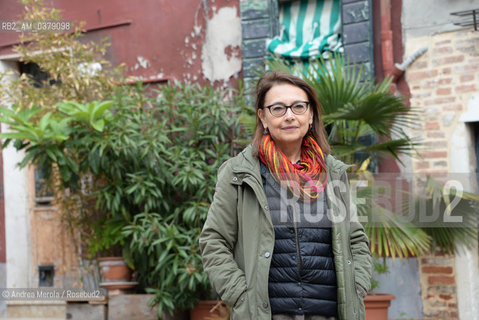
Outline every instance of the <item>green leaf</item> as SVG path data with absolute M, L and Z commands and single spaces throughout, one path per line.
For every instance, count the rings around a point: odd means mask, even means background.
M 20 169 L 21 168 L 27 167 L 25 166 L 32 163 L 37 159 L 38 155 L 38 149 L 36 149 L 29 152 L 28 152 L 19 165 Z
M 56 162 L 57 161 L 57 157 L 52 149 L 48 148 L 45 149 L 45 150 L 48 155 L 53 162 Z
M 105 123 L 103 119 L 93 122 L 91 122 L 92 127 L 96 130 L 100 132 L 102 132 L 105 125 Z
M 11 140 L 10 138 L 6 139 L 4 140 L 6 141 L 3 141 L 1 148 L 4 149 L 10 144 Z
M 60 171 L 62 180 L 66 183 L 68 183 L 70 180 L 72 176 L 71 172 L 66 165 L 62 165 L 59 167 Z
M 96 102 L 95 103 L 93 108 L 92 117 L 92 121 L 97 119 L 101 117 L 99 116 L 102 116 L 104 112 L 111 108 L 113 105 L 113 101 L 104 101 L 100 103 Z
M 0 133 L 0 138 L 14 139 L 19 140 L 31 140 L 36 141 L 37 139 L 37 137 L 32 134 L 23 132 L 8 132 L 6 133 Z
M 49 120 L 53 113 L 49 112 L 42 117 L 39 123 L 39 127 L 41 131 L 45 131 L 46 128 L 49 123 Z

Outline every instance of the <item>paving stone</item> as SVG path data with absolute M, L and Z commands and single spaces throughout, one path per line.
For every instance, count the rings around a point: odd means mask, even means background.
M 102 304 L 91 304 L 87 302 L 81 303 L 68 303 L 66 307 L 66 320 L 84 320 L 86 319 L 91 320 L 106 320 L 107 312 L 106 305 Z
M 108 320 L 126 319 L 133 320 L 154 320 L 158 319 L 156 307 L 152 309 L 149 305 L 148 307 L 148 302 L 153 296 L 149 294 L 124 294 L 120 295 L 110 296 L 108 302 Z

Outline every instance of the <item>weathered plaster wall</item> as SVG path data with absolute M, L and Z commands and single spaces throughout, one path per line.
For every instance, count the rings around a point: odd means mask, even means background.
M 379 275 L 374 275 L 374 278 L 379 281 L 379 286 L 373 291 L 376 293 L 385 293 L 394 295 L 395 299 L 391 301 L 391 305 L 388 311 L 388 317 L 391 319 L 398 319 L 402 318 L 406 319 L 419 319 L 423 318 L 422 307 L 422 302 L 417 298 L 421 296 L 421 287 L 419 279 L 418 266 L 418 258 L 413 258 L 400 260 L 398 259 L 387 258 L 387 265 L 390 272 Z
M 204 44 L 203 44 L 201 57 L 202 61 L 202 71 L 205 78 L 212 82 L 217 81 L 224 81 L 233 77 L 237 77 L 242 68 L 241 51 L 241 21 L 238 14 L 238 9 L 235 7 L 223 7 L 214 14 L 212 19 L 208 20 L 206 26 L 206 35 Z
M 142 0 L 140 6 L 137 2 L 125 0 L 106 0 L 102 1 L 90 0 L 78 1 L 56 0 L 45 0 L 46 3 L 63 10 L 64 19 L 74 21 L 86 21 L 86 39 L 98 41 L 107 36 L 111 41 L 112 45 L 108 52 L 107 58 L 115 64 L 125 63 L 129 75 L 151 82 L 159 82 L 175 79 L 235 85 L 241 70 L 240 56 L 241 32 L 239 5 L 239 0 L 194 0 L 168 1 Z M 20 12 L 18 4 L 14 5 L 4 2 L 0 2 L 0 20 L 13 20 Z M 0 55 L 10 53 L 12 44 L 16 42 L 18 34 L 5 34 L 0 41 Z
M 23 152 L 17 152 L 11 144 L 8 148 L 3 149 L 4 190 L 5 204 L 6 254 L 6 286 L 9 288 L 25 288 L 31 286 L 31 272 L 30 267 L 31 263 L 30 246 L 30 227 L 28 199 L 28 182 L 26 170 L 20 170 L 17 165 L 23 158 Z M 15 63 L 0 61 L 0 72 L 10 70 L 16 67 Z M 6 126 L 2 125 L 2 132 L 7 132 L 8 130 Z
M 408 40 L 415 37 L 419 37 L 452 31 L 461 29 L 462 27 L 454 26 L 452 22 L 458 20 L 458 17 L 450 15 L 450 13 L 472 9 L 479 9 L 479 4 L 477 0 L 462 0 L 458 1 L 454 0 L 423 0 L 419 1 L 415 0 L 403 0 L 403 13 L 402 18 L 403 32 Z
M 455 265 L 457 271 L 456 280 L 458 291 L 458 304 L 460 319 L 479 320 L 479 306 L 477 302 L 479 298 L 479 278 L 478 271 L 479 261 L 477 251 L 478 253 L 478 245 L 476 242 L 470 249 L 463 248 L 456 254 Z

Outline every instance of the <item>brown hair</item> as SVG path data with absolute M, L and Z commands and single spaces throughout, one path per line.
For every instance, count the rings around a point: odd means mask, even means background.
M 254 136 L 252 141 L 254 154 L 257 154 L 259 144 L 263 136 L 264 128 L 258 114 L 258 110 L 263 108 L 266 94 L 273 86 L 281 84 L 290 84 L 300 88 L 306 93 L 313 113 L 313 120 L 311 133 L 322 150 L 325 155 L 329 154 L 331 150 L 329 143 L 327 140 L 326 135 L 321 117 L 321 106 L 316 96 L 314 89 L 302 79 L 287 73 L 272 71 L 268 71 L 262 75 L 257 84 L 256 89 L 256 101 L 255 105 L 256 115 L 256 127 Z

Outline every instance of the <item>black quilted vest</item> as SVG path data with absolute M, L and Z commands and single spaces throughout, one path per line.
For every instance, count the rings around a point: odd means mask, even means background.
M 276 182 L 265 165 L 261 162 L 261 173 L 263 180 L 263 185 L 267 198 L 275 233 L 274 250 L 270 267 L 268 287 L 271 310 L 273 314 L 306 314 L 328 316 L 337 316 L 337 290 L 336 277 L 332 249 L 331 223 L 326 215 L 327 207 L 325 194 L 309 206 L 300 201 L 294 201 L 290 193 Z

